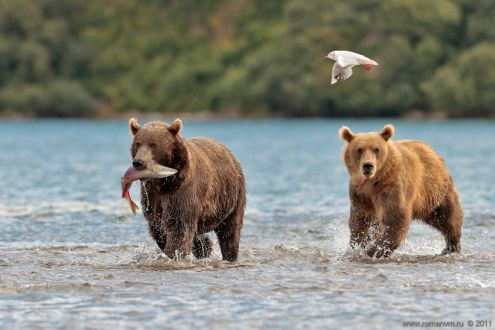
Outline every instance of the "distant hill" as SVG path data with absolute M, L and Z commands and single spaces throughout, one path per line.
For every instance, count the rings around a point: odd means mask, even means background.
M 495 2 L 491 0 L 346 0 L 295 0 L 281 1 L 251 0 L 168 0 L 0 0 L 0 116 L 13 113 L 29 116 L 53 116 L 68 117 L 112 115 L 129 111 L 171 113 L 209 110 L 216 114 L 299 116 L 401 116 L 413 111 L 420 114 L 442 113 L 452 117 L 493 117 L 495 113 L 495 30 L 493 26 Z M 333 86 L 329 84 L 332 62 L 322 57 L 334 49 L 352 50 L 366 55 L 381 63 L 371 74 L 356 67 L 351 79 Z

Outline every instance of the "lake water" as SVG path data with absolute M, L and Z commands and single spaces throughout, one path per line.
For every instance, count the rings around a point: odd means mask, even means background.
M 462 322 L 490 319 L 494 328 L 495 292 L 495 123 L 476 121 L 415 122 L 392 120 L 396 128 L 396 139 L 409 138 L 429 141 L 444 157 L 456 183 L 465 213 L 461 255 L 439 256 L 444 244 L 441 234 L 419 223 L 413 225 L 405 243 L 389 260 L 344 257 L 348 242 L 347 216 L 349 207 L 347 192 L 348 175 L 341 161 L 342 144 L 337 135 L 338 128 L 345 123 L 355 132 L 380 130 L 386 122 L 381 120 L 340 120 L 186 122 L 183 134 L 188 137 L 201 135 L 215 138 L 228 146 L 242 163 L 247 180 L 248 198 L 239 261 L 233 264 L 221 261 L 218 245 L 209 260 L 170 261 L 162 254 L 149 236 L 143 215 L 132 216 L 125 200 L 120 198 L 120 177 L 130 165 L 129 147 L 131 139 L 125 122 L 64 121 L 0 122 L 0 328 L 222 328 L 241 329 L 264 328 L 357 328 L 364 329 L 403 328 L 403 322 Z M 130 194 L 139 202 L 138 188 L 135 183 Z

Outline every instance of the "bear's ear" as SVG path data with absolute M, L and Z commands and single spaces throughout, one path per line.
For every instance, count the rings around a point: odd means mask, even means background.
M 385 141 L 387 141 L 393 136 L 395 131 L 393 126 L 390 124 L 386 124 L 388 125 L 385 125 L 380 135 Z
M 182 122 L 179 118 L 175 119 L 173 123 L 168 127 L 169 132 L 174 136 L 178 134 L 182 127 Z
M 355 137 L 351 130 L 348 127 L 344 126 L 339 130 L 339 135 L 342 140 L 349 142 L 351 142 L 354 138 Z
M 130 118 L 129 121 L 129 130 L 131 135 L 133 136 L 137 135 L 136 134 L 140 129 L 141 128 L 136 118 Z

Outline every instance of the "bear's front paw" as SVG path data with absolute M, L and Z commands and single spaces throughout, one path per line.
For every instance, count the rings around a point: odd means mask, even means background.
M 365 249 L 366 245 L 366 242 L 364 241 L 359 241 L 351 240 L 349 245 L 352 250 L 361 249 Z
M 453 245 L 449 245 L 443 249 L 441 253 L 443 255 L 454 253 L 460 253 L 460 247 L 458 247 Z
M 375 245 L 371 247 L 366 252 L 369 257 L 378 259 L 384 257 L 388 257 L 391 251 L 390 250 L 383 247 L 381 246 Z

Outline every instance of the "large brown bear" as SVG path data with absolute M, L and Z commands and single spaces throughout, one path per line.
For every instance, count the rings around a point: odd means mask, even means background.
M 442 253 L 460 252 L 461 227 L 463 222 L 463 213 L 453 181 L 441 157 L 427 144 L 418 141 L 404 140 L 393 142 L 394 127 L 389 124 L 384 127 L 381 133 L 371 133 L 353 134 L 348 127 L 342 127 L 338 133 L 345 142 L 343 158 L 350 175 L 349 190 L 351 205 L 349 224 L 351 234 L 350 243 L 352 248 L 359 247 L 366 248 L 369 256 L 378 258 L 388 255 L 400 246 L 406 236 L 412 219 L 419 219 L 439 230 L 445 236 L 446 246 Z M 371 238 L 370 227 L 376 227 L 374 242 Z
M 133 166 L 138 170 L 148 169 L 150 164 L 158 164 L 178 170 L 175 175 L 160 179 L 141 180 L 141 202 L 144 215 L 148 222 L 151 235 L 168 257 L 180 259 L 192 253 L 197 258 L 209 257 L 213 244 L 205 234 L 213 230 L 217 235 L 223 260 L 235 261 L 238 256 L 240 237 L 246 201 L 245 181 L 241 165 L 227 148 L 218 142 L 205 138 L 184 139 L 179 133 L 183 124 L 178 118 L 170 126 L 162 122 L 151 122 L 141 127 L 133 117 L 129 122 L 129 127 L 133 140 L 131 151 Z

